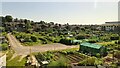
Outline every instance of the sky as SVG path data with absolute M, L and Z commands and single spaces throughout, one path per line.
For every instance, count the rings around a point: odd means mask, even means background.
M 120 2 L 119 0 L 118 7 L 118 21 L 120 21 Z
M 3 2 L 95 2 L 93 1 L 102 2 L 118 2 L 120 0 L 0 0 Z
M 15 19 L 16 17 L 18 18 L 29 19 L 35 21 L 40 21 L 42 20 L 46 22 L 53 22 L 63 24 L 67 23 L 72 24 L 102 24 L 108 21 L 117 21 L 118 19 L 118 2 L 98 2 L 94 1 L 88 2 L 81 2 L 83 1 L 79 2 L 7 2 L 8 1 L 6 0 L 6 2 L 3 2 L 2 3 L 2 14 L 3 16 L 8 15 L 12 15 Z

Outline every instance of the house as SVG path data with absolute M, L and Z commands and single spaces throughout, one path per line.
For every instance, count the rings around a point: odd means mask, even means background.
M 100 54 L 102 57 L 102 55 L 106 55 L 107 54 L 107 50 L 106 47 L 101 46 L 101 45 L 90 43 L 81 43 L 80 46 L 79 51 L 83 53 L 92 55 L 97 56 L 95 55 Z
M 120 21 L 115 21 L 117 22 L 104 22 L 106 23 L 101 25 L 101 30 L 106 31 L 119 32 L 120 32 L 119 28 L 120 30 Z

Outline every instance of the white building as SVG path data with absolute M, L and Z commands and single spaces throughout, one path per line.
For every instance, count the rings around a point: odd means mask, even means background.
M 106 23 L 101 25 L 102 28 L 100 29 L 107 31 L 120 32 L 120 21 L 116 22 L 104 22 Z

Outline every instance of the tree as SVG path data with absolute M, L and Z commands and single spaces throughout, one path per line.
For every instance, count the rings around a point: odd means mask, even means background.
M 41 24 L 45 24 L 45 22 L 43 21 L 38 22 Z
M 54 22 L 50 22 L 51 25 L 54 25 Z
M 25 21 L 22 19 L 20 19 L 20 22 L 23 23 Z
M 1 16 L 0 19 L 0 20 L 3 24 L 5 21 L 5 17 Z
M 26 28 L 26 29 L 28 32 L 31 27 L 31 25 L 30 20 L 25 19 L 24 21 Z
M 25 25 L 28 21 L 26 18 L 24 21 Z
M 18 22 L 19 21 L 17 17 L 15 20 L 14 18 L 14 22 Z
M 84 26 L 83 28 L 81 28 L 82 31 L 86 31 L 85 30 Z
M 47 25 L 43 24 L 42 23 L 41 28 L 44 32 L 47 28 Z
M 71 29 L 71 26 L 67 23 L 65 27 L 68 31 L 69 30 Z
M 59 29 L 59 27 L 60 26 L 56 25 L 52 28 L 55 28 L 55 30 Z
M 12 16 L 9 15 L 5 16 L 6 23 L 7 22 L 12 22 L 13 19 Z

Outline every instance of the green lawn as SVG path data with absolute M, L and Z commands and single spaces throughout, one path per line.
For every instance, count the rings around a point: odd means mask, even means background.
M 6 57 L 7 55 L 6 59 L 7 61 L 10 60 L 14 53 L 14 51 L 12 50 L 8 50 L 8 54 L 7 52 Z
M 14 68 L 15 65 L 15 68 L 23 68 L 23 65 L 24 67 L 27 59 L 25 58 L 24 57 L 21 61 L 17 61 L 19 60 L 21 56 L 17 56 L 11 60 L 10 60 L 12 57 L 14 53 L 14 51 L 13 50 L 9 50 L 7 54 L 5 55 L 7 56 L 6 61 L 7 68 Z
M 7 61 L 7 66 L 25 66 L 26 60 L 26 58 L 23 58 L 20 62 L 19 60 L 21 56 L 18 56 L 9 61 Z

